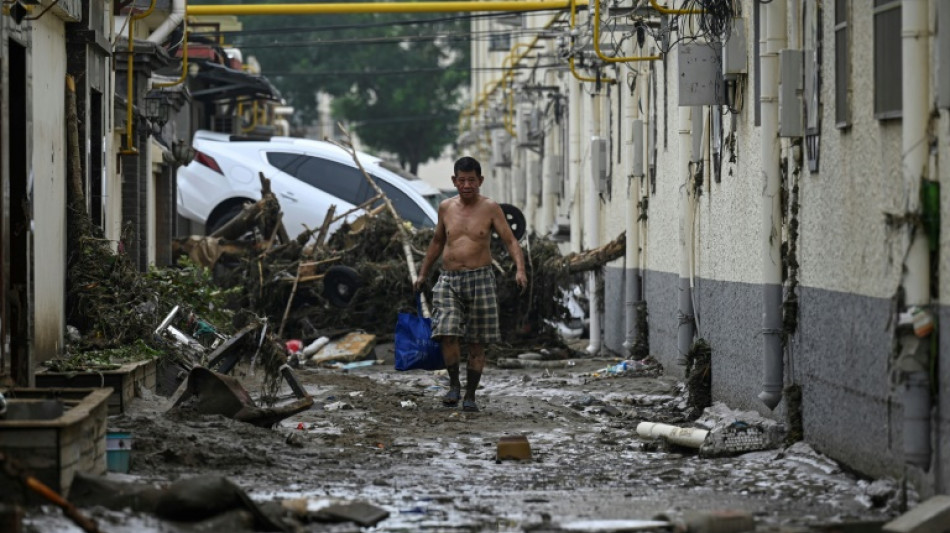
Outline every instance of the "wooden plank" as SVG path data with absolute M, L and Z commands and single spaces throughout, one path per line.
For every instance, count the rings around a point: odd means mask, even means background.
M 357 332 L 351 332 L 339 339 L 332 341 L 323 347 L 310 361 L 314 363 L 319 363 L 331 361 L 354 361 L 364 359 L 371 353 L 376 344 L 376 336 L 372 334 Z

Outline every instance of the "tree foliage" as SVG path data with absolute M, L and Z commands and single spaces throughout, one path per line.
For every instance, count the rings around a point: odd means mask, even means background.
M 244 31 L 230 39 L 234 46 L 241 48 L 245 56 L 254 55 L 261 64 L 262 71 L 294 108 L 296 126 L 312 123 L 317 118 L 318 92 L 332 94 L 334 119 L 346 123 L 370 151 L 385 151 L 396 155 L 403 167 L 414 172 L 420 164 L 438 156 L 456 135 L 460 88 L 467 86 L 469 62 L 469 17 L 464 15 L 426 14 L 362 14 L 358 15 L 272 16 L 241 16 Z M 226 0 L 204 0 L 200 3 L 220 3 Z

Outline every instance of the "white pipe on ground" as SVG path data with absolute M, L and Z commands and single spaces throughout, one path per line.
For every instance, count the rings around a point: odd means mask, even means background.
M 671 443 L 686 447 L 697 448 L 701 448 L 710 431 L 697 428 L 684 428 L 660 423 L 642 422 L 637 425 L 637 432 L 639 436 L 647 438 L 656 438 L 660 437 L 664 438 Z
M 760 234 L 762 269 L 763 309 L 762 334 L 763 338 L 764 376 L 763 390 L 757 397 L 770 409 L 774 409 L 781 400 L 784 383 L 784 366 L 781 337 L 782 309 L 781 203 L 779 165 L 780 154 L 778 132 L 778 121 L 779 51 L 787 46 L 786 15 L 787 3 L 773 2 L 761 6 L 762 32 L 760 44 L 761 94 L 761 160 L 764 183 L 762 189 Z
M 903 0 L 901 4 L 902 36 L 902 166 L 907 194 L 907 213 L 920 214 L 920 197 L 921 183 L 928 175 L 928 151 L 930 146 L 928 128 L 930 97 L 929 91 L 930 77 L 928 0 Z M 905 462 L 925 469 L 929 467 L 931 458 L 931 390 L 929 340 L 920 340 L 916 358 L 919 368 L 902 376 L 903 430 L 903 450 Z M 927 308 L 930 304 L 930 254 L 927 235 L 922 227 L 917 227 L 912 236 L 912 240 L 904 265 L 903 285 L 906 306 Z M 901 343 L 906 345 L 917 344 L 914 332 L 904 334 L 910 338 Z

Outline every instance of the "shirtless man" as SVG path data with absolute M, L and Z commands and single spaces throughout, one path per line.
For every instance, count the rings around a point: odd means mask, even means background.
M 433 337 L 440 340 L 450 381 L 449 391 L 443 397 L 443 404 L 448 407 L 457 407 L 461 394 L 460 371 L 461 340 L 465 341 L 469 349 L 466 390 L 462 403 L 464 411 L 478 411 L 475 395 L 485 364 L 485 343 L 501 341 L 490 244 L 492 231 L 498 234 L 516 265 L 516 283 L 523 289 L 528 285 L 521 247 L 513 234 L 499 205 L 491 199 L 480 194 L 479 189 L 484 180 L 479 162 L 470 157 L 462 157 L 455 163 L 452 181 L 459 195 L 442 201 L 438 211 L 438 224 L 413 288 L 418 292 L 436 260 L 442 255 L 442 271 L 433 291 Z

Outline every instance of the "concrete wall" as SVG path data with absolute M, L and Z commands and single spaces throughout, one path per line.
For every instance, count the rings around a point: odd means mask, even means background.
M 58 355 L 63 345 L 66 256 L 66 186 L 65 111 L 64 94 L 66 67 L 64 21 L 54 16 L 46 16 L 32 22 L 30 58 L 32 75 L 32 111 L 33 143 L 31 172 L 33 176 L 34 248 L 35 324 L 34 361 L 43 361 Z

